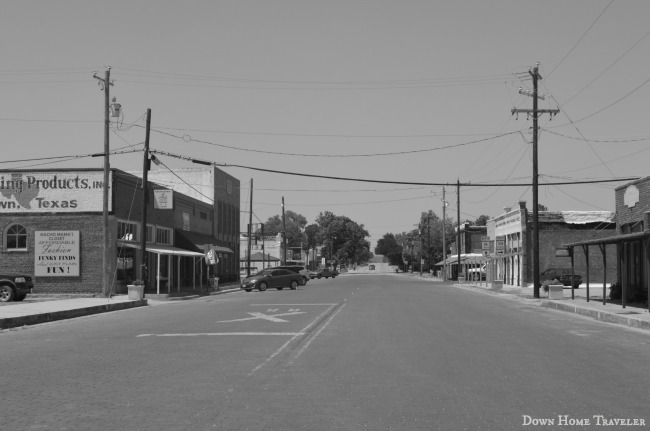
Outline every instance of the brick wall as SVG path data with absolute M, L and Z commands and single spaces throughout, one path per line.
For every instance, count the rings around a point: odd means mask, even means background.
M 35 231 L 55 230 L 60 231 L 71 230 L 80 232 L 80 277 L 35 277 L 35 287 L 32 293 L 79 293 L 102 294 L 103 248 L 103 222 L 101 214 L 87 214 L 83 215 L 63 214 L 31 214 L 29 215 L 0 215 L 0 229 L 4 230 L 9 224 L 18 223 L 22 224 L 27 231 L 27 251 L 21 251 L 9 252 L 4 249 L 0 250 L 0 272 L 34 274 L 35 256 L 34 249 Z M 111 253 L 115 254 L 114 244 Z
M 570 257 L 555 257 L 556 247 L 560 247 L 564 244 L 612 236 L 616 233 L 613 222 L 606 225 L 599 223 L 577 224 L 553 223 L 539 223 L 540 251 L 540 273 L 549 267 L 571 268 L 571 261 Z M 589 253 L 590 283 L 603 282 L 603 256 L 598 246 L 589 246 Z M 607 282 L 614 282 L 617 278 L 616 251 L 616 245 L 606 245 Z M 582 247 L 574 247 L 574 261 L 575 273 L 581 275 L 584 281 L 586 281 L 587 264 L 585 254 Z M 533 266 L 532 235 L 532 226 L 529 226 L 527 242 L 530 246 L 527 252 L 527 280 L 532 283 L 533 279 L 532 270 Z
M 632 182 L 620 187 L 615 190 L 616 209 L 618 233 L 622 233 L 622 227 L 626 225 L 632 225 L 643 220 L 644 213 L 650 211 L 650 177 L 646 177 L 639 180 Z M 625 199 L 626 192 L 634 196 L 638 190 L 638 201 L 631 206 L 633 202 L 630 202 L 630 197 L 626 206 Z

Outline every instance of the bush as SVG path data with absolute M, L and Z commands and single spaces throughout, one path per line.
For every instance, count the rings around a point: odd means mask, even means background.
M 612 300 L 618 300 L 622 299 L 622 284 L 619 282 L 615 282 L 610 285 L 609 299 Z
M 556 279 L 552 279 L 554 280 L 545 280 L 541 282 L 542 288 L 545 291 L 543 292 L 548 292 L 549 290 L 549 285 L 554 285 L 563 284 Z

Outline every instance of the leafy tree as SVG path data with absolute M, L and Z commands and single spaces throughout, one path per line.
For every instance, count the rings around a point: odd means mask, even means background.
M 386 233 L 382 238 L 378 240 L 374 252 L 378 255 L 382 255 L 386 256 L 389 260 L 389 264 L 392 265 L 402 266 L 403 262 L 402 253 L 403 253 L 403 249 L 402 245 L 398 244 L 394 234 L 390 233 Z
M 316 223 L 319 228 L 316 238 L 318 244 L 323 245 L 325 256 L 329 259 L 334 260 L 335 267 L 338 263 L 348 263 L 357 264 L 368 258 L 370 251 L 370 243 L 366 238 L 370 235 L 361 223 L 359 224 L 344 216 L 338 216 L 328 211 L 317 216 Z
M 491 217 L 487 215 L 480 215 L 473 224 L 475 226 L 486 226 L 487 224 L 487 222 Z
M 300 247 L 302 242 L 303 248 L 308 240 L 304 233 L 304 229 L 307 224 L 307 219 L 303 216 L 287 209 L 285 212 L 285 230 L 288 247 Z M 272 235 L 276 235 L 283 231 L 282 215 L 275 215 L 268 219 L 264 226 L 265 234 Z

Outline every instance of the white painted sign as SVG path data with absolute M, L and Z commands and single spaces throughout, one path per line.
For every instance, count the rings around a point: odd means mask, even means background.
M 159 209 L 173 209 L 173 190 L 154 190 L 154 208 Z
M 35 231 L 35 276 L 54 277 L 76 277 L 80 276 L 80 238 L 79 231 Z
M 42 172 L 21 171 L 19 172 L 0 172 L 0 213 L 12 213 L 99 212 L 103 211 L 103 171 L 52 171 Z M 109 196 L 112 180 L 112 172 L 110 172 L 109 185 Z M 112 199 L 108 199 L 109 211 L 111 210 Z

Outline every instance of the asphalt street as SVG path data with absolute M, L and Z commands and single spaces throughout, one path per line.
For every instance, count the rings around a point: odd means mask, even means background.
M 522 301 L 504 300 L 439 282 L 388 275 L 344 275 L 332 280 L 314 280 L 294 291 L 287 289 L 204 297 L 44 324 L 0 333 L 0 360 L 4 366 L 0 381 L 4 409 L 0 430 L 408 430 L 639 429 L 650 423 L 647 411 L 650 340 L 649 333 L 536 306 Z M 607 422 L 615 419 L 628 420 L 626 427 Z

